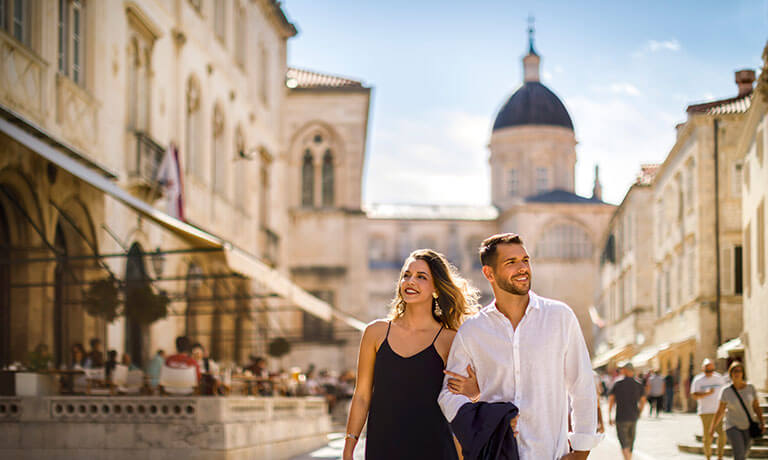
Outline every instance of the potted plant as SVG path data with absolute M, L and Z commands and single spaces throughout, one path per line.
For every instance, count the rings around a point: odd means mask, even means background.
M 15 381 L 15 392 L 17 396 L 37 396 L 52 395 L 56 394 L 56 385 L 53 375 L 42 373 L 52 365 L 52 359 L 45 344 L 39 344 L 34 350 L 28 354 L 24 366 L 26 371 L 16 372 L 14 377 Z
M 97 317 L 103 318 L 106 322 L 111 323 L 119 314 L 119 308 L 120 304 L 119 295 L 119 286 L 118 282 L 114 277 L 110 277 L 99 280 L 91 284 L 90 288 L 85 292 L 83 302 L 84 307 L 88 314 Z

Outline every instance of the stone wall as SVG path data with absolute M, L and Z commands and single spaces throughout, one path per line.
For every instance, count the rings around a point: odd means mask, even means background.
M 266 460 L 287 458 L 323 445 L 330 430 L 330 420 L 325 402 L 321 398 L 187 397 L 57 397 L 39 398 L 0 398 L 0 458 L 29 459 L 51 458 L 62 459 L 105 459 L 116 460 L 141 458 L 160 459 L 186 458 L 212 460 L 262 459 Z

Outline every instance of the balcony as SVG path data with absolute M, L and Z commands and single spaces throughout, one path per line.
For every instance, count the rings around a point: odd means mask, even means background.
M 0 102 L 5 105 L 39 123 L 44 122 L 46 115 L 44 89 L 46 73 L 48 65 L 30 49 L 0 29 Z
M 134 131 L 131 141 L 134 145 L 135 156 L 129 158 L 128 172 L 129 182 L 129 187 L 143 198 L 147 198 L 150 202 L 162 197 L 163 191 L 158 175 L 160 166 L 166 150 L 146 133 L 141 131 Z
M 262 260 L 268 265 L 274 269 L 277 265 L 278 261 L 279 237 L 275 232 L 268 228 L 262 226 L 261 237 L 261 252 Z

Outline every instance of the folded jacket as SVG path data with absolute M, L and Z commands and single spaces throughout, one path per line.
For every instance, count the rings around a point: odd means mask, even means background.
M 519 410 L 514 404 L 506 402 L 489 403 L 485 402 L 465 403 L 459 410 L 450 425 L 462 448 L 463 455 L 465 460 L 519 460 L 517 444 L 513 431 L 510 426 L 510 421 L 518 415 Z

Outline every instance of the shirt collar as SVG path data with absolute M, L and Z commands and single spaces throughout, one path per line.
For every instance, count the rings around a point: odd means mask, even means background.
M 531 290 L 529 290 L 529 299 L 528 308 L 526 309 L 526 313 L 532 309 L 537 310 L 541 310 L 541 301 L 538 295 L 537 295 Z M 502 312 L 499 311 L 496 305 L 496 300 L 495 298 L 483 309 L 489 312 L 504 316 Z

